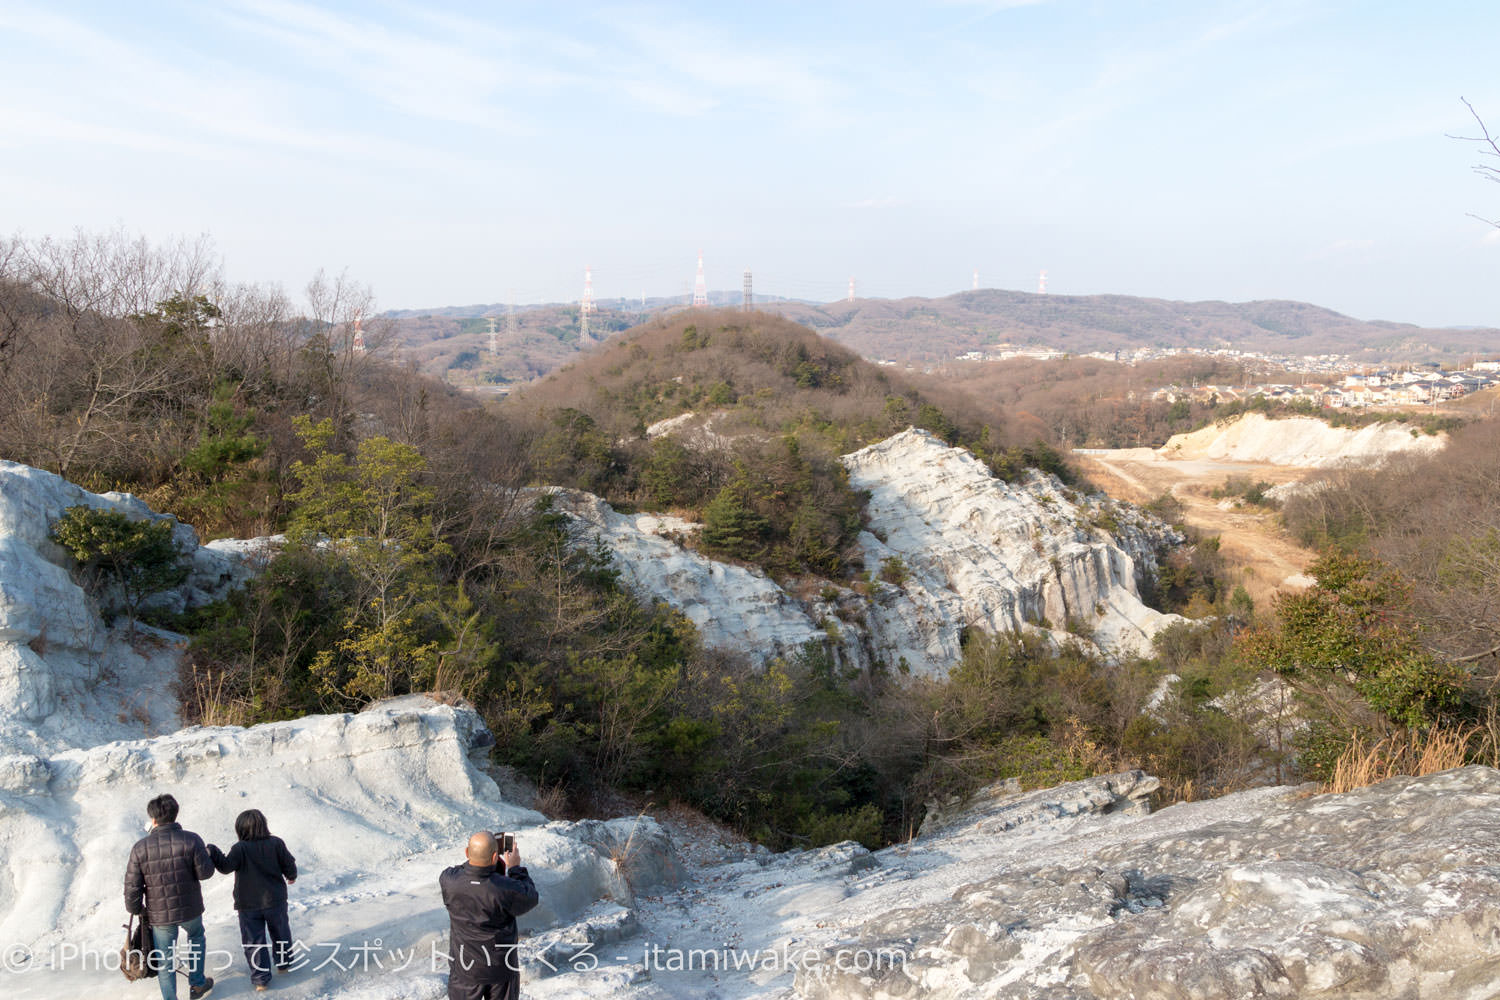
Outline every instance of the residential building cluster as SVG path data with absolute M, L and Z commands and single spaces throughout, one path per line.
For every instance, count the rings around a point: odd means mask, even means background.
M 1072 355 L 1049 347 L 1002 344 L 983 351 L 970 351 L 956 357 L 959 363 L 1016 359 L 1058 360 L 1067 357 L 1088 357 L 1129 365 L 1181 356 L 1211 357 L 1240 365 L 1245 377 L 1242 384 L 1169 385 L 1153 391 L 1150 398 L 1172 402 L 1182 399 L 1224 403 L 1264 397 L 1279 401 L 1307 400 L 1320 407 L 1343 408 L 1433 405 L 1500 384 L 1500 360 L 1475 361 L 1466 369 L 1444 370 L 1431 366 L 1370 370 L 1370 366 L 1340 354 L 1282 355 L 1224 348 L 1150 347 Z M 1250 382 L 1252 374 L 1269 372 L 1315 374 L 1320 380 L 1297 383 Z
M 1299 384 L 1265 383 L 1236 386 L 1207 384 L 1188 387 L 1176 385 L 1159 388 L 1152 393 L 1152 399 L 1174 402 L 1180 399 L 1224 403 L 1265 397 L 1275 401 L 1306 401 L 1320 407 L 1337 408 L 1356 408 L 1385 406 L 1402 407 L 1433 405 L 1465 396 L 1500 384 L 1500 362 L 1476 362 L 1471 368 L 1456 370 L 1426 369 L 1401 371 L 1391 370 L 1344 374 L 1341 380 L 1329 382 L 1306 382 Z
M 1346 355 L 1332 354 L 1308 355 L 1291 355 L 1271 354 L 1227 348 L 1148 347 L 1111 351 L 1097 351 L 1075 354 L 1050 347 L 1037 345 L 1021 347 L 1009 344 L 1002 344 L 983 350 L 970 351 L 956 357 L 959 362 L 974 362 L 1016 359 L 1055 360 L 1071 357 L 1083 357 L 1116 362 L 1132 366 L 1145 362 L 1185 356 L 1211 357 L 1257 368 L 1273 368 L 1294 372 L 1337 373 L 1358 371 L 1362 366 Z

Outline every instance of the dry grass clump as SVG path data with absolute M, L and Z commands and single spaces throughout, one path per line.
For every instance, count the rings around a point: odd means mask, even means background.
M 567 790 L 563 784 L 557 783 L 545 788 L 539 788 L 532 807 L 550 819 L 564 818 L 571 814 L 570 803 L 570 797 Z
M 188 676 L 179 684 L 184 720 L 206 726 L 248 726 L 253 724 L 253 707 L 248 698 L 234 696 L 228 688 L 226 674 L 199 670 L 195 665 Z
M 1494 765 L 1500 762 L 1500 721 L 1493 715 L 1486 725 L 1433 727 L 1425 731 L 1405 730 L 1370 744 L 1357 737 L 1336 762 L 1332 779 L 1324 786 L 1324 791 L 1338 793 L 1374 784 L 1395 776 L 1419 777 L 1475 763 Z

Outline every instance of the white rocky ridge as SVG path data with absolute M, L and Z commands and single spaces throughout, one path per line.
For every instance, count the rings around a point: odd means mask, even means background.
M 1248 413 L 1228 422 L 1213 424 L 1190 433 L 1174 435 L 1157 453 L 1167 458 L 1233 461 L 1316 468 L 1346 465 L 1373 465 L 1399 453 L 1429 454 L 1440 450 L 1448 443 L 1446 434 L 1426 435 L 1406 423 L 1375 423 L 1357 429 L 1333 427 L 1321 419 L 1306 417 L 1270 419 L 1259 413 Z
M 1153 634 L 1179 617 L 1155 612 L 1139 600 L 1138 580 L 1154 569 L 1154 552 L 1167 530 L 1127 506 L 1075 497 L 1056 478 L 1034 472 L 1015 485 L 999 480 L 966 450 L 947 446 L 926 431 L 912 429 L 844 457 L 853 487 L 870 491 L 868 530 L 858 538 L 872 582 L 867 593 L 829 584 L 789 593 L 760 571 L 709 559 L 682 545 L 699 526 L 675 517 L 619 514 L 592 494 L 562 493 L 564 507 L 611 550 L 626 582 L 640 595 L 665 601 L 687 614 L 709 646 L 744 650 L 762 659 L 794 653 L 809 641 L 829 642 L 847 663 L 941 674 L 959 659 L 965 629 L 1040 632 L 1059 642 L 1088 641 L 1114 657 L 1148 652 Z M 898 582 L 880 582 L 882 573 L 898 579 L 895 560 L 905 569 Z M 1107 522 L 1114 528 L 1114 536 L 1096 525 Z
M 577 968 L 530 966 L 527 995 L 544 998 L 883 1000 L 1228 1000 L 1251 996 L 1337 1000 L 1482 1000 L 1500 992 L 1500 771 L 1474 767 L 1419 779 L 1398 779 L 1341 796 L 1313 795 L 1309 789 L 1265 788 L 1149 813 L 1146 803 L 1157 781 L 1134 771 L 1027 793 L 999 787 L 931 823 L 913 841 L 872 853 L 852 843 L 777 855 L 725 850 L 675 891 L 640 901 L 633 932 L 581 953 Z
M 170 735 L 62 751 L 46 757 L 14 754 L 0 758 L 0 940 L 8 950 L 0 990 L 8 998 L 86 996 L 125 991 L 117 973 L 88 968 L 77 952 L 112 956 L 121 936 L 123 867 L 131 845 L 143 834 L 145 801 L 168 790 L 182 802 L 182 824 L 227 849 L 238 812 L 260 807 L 297 857 L 300 877 L 290 896 L 293 931 L 309 952 L 310 966 L 294 974 L 297 996 L 326 995 L 379 971 L 374 968 L 310 967 L 337 946 L 348 965 L 350 947 L 380 942 L 378 953 L 388 965 L 396 949 L 408 955 L 419 987 L 435 994 L 438 974 L 431 959 L 447 924 L 435 884 L 440 869 L 459 862 L 470 831 L 501 828 L 519 835 L 544 901 L 522 924 L 538 932 L 599 912 L 599 900 L 616 909 L 676 873 L 662 828 L 648 817 L 597 823 L 550 823 L 540 814 L 504 801 L 495 784 L 470 758 L 486 753 L 493 740 L 473 710 L 414 697 L 379 704 L 355 715 L 318 716 L 251 727 L 195 727 Z M 230 892 L 233 879 L 215 877 L 204 884 L 209 944 L 224 974 L 244 974 Z M 631 842 L 631 863 L 617 865 L 609 856 Z

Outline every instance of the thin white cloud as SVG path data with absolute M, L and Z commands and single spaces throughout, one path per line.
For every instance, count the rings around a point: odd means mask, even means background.
M 242 161 L 251 156 L 264 167 L 280 155 L 313 156 L 321 160 L 359 159 L 428 170 L 447 162 L 424 148 L 297 118 L 298 93 L 278 79 L 225 61 L 212 54 L 165 52 L 161 47 L 111 36 L 78 19 L 18 4 L 0 13 L 0 28 L 36 47 L 44 59 L 52 52 L 66 53 L 66 63 L 52 57 L 50 77 L 0 77 L 11 99 L 0 115 L 5 126 L 0 146 L 39 141 L 57 141 L 191 158 L 207 162 Z M 10 73 L 25 74 L 24 68 L 12 67 Z
M 505 76 L 498 62 L 468 46 L 289 0 L 240 0 L 236 10 L 225 12 L 238 29 L 254 33 L 380 102 L 409 115 L 485 128 L 497 128 L 505 123 L 499 101 Z
M 1028 7 L 1039 6 L 1056 2 L 1056 0 L 940 0 L 943 6 L 975 9 L 981 11 L 985 16 L 1010 10 Z
M 407 18 L 401 23 L 332 11 L 303 0 L 239 0 L 221 15 L 234 30 L 254 34 L 317 71 L 402 113 L 438 121 L 513 132 L 530 130 L 522 107 L 535 95 L 575 90 L 620 94 L 648 112 L 672 116 L 701 116 L 727 106 L 815 109 L 833 101 L 839 89 L 828 79 L 809 69 L 805 55 L 746 46 L 743 40 L 701 23 L 657 22 L 635 14 L 628 20 L 598 16 L 611 44 L 607 51 L 590 41 L 406 5 L 395 8 Z
M 653 80 L 641 79 L 624 79 L 615 81 L 613 85 L 639 105 L 653 112 L 672 116 L 695 117 L 707 114 L 719 106 L 719 102 L 712 97 L 685 90 L 681 87 Z
M 995 16 L 1011 10 L 1046 5 L 1054 2 L 1054 0 L 941 0 L 941 5 L 952 8 L 966 9 L 974 13 L 940 29 L 926 34 L 926 38 L 937 38 L 962 33 Z
M 636 18 L 611 25 L 625 47 L 635 86 L 633 95 L 643 98 L 652 107 L 681 108 L 696 103 L 706 109 L 721 106 L 761 108 L 772 106 L 811 115 L 827 109 L 842 95 L 842 87 L 833 79 L 812 69 L 812 53 L 748 45 L 744 40 L 702 24 L 649 22 Z M 679 101 L 660 101 L 660 93 L 676 90 L 685 96 Z M 643 79 L 640 70 L 649 67 L 651 75 Z

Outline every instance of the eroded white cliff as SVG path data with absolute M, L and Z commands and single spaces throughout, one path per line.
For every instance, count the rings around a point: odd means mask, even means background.
M 1127 506 L 1077 497 L 1054 478 L 1035 472 L 1016 485 L 999 480 L 966 450 L 947 446 L 928 432 L 911 429 L 844 457 L 853 487 L 870 491 L 868 530 L 859 537 L 868 579 L 859 589 L 822 582 L 786 590 L 758 570 L 711 560 L 685 546 L 699 526 L 674 517 L 618 514 L 593 495 L 562 493 L 563 506 L 611 550 L 627 584 L 644 597 L 663 600 L 686 613 L 709 646 L 740 649 L 762 659 L 793 653 L 809 641 L 828 642 L 847 663 L 923 673 L 943 673 L 959 658 L 965 629 L 1042 632 L 1060 642 L 1083 641 L 1114 657 L 1148 651 L 1152 635 L 1177 617 L 1160 614 L 1141 603 L 1138 586 L 1165 529 Z
M 31 653 L 54 693 L 43 735 L 0 746 L 0 994 L 22 1000 L 153 994 L 154 984 L 127 986 L 108 962 L 120 945 L 124 854 L 142 831 L 145 799 L 168 790 L 182 801 L 184 825 L 226 845 L 239 810 L 259 807 L 298 857 L 301 876 L 292 890 L 292 932 L 305 950 L 274 988 L 289 999 L 424 1000 L 444 995 L 445 918 L 434 881 L 474 828 L 516 831 L 545 901 L 528 922 L 521 950 L 526 994 L 539 1000 L 803 997 L 830 1000 L 996 997 L 1005 1000 L 1131 1000 L 1250 995 L 1351 999 L 1489 997 L 1500 991 L 1500 772 L 1474 767 L 1329 797 L 1274 787 L 1148 813 L 1155 779 L 1133 771 L 1028 793 L 1001 786 L 932 814 L 918 837 L 874 854 L 853 843 L 777 855 L 744 844 L 696 842 L 679 855 L 664 827 L 648 816 L 562 824 L 505 801 L 481 765 L 492 737 L 472 709 L 413 696 L 350 715 L 327 715 L 252 727 L 196 727 L 167 735 L 100 742 L 87 683 L 72 683 L 80 650 L 113 656 L 111 629 L 80 619 L 78 635 Z M 6 523 L 32 527 L 0 534 L 0 578 L 7 586 L 6 643 L 40 635 L 75 599 L 36 525 L 81 495 L 44 477 L 2 469 Z M 227 878 L 205 884 L 210 970 L 229 996 L 248 989 Z M 1013 537 L 1068 498 L 1026 485 L 1020 513 L 961 507 L 969 492 L 933 493 L 959 523 Z M 170 673 L 176 653 L 168 641 L 136 654 L 146 681 Z M 34 703 L 0 700 L 6 732 L 25 732 Z M 939 478 L 959 482 L 968 473 L 934 454 Z M 906 508 L 898 478 L 881 504 Z M 160 700 L 163 687 L 146 683 L 140 691 Z M 51 499 L 24 496 L 28 481 Z

